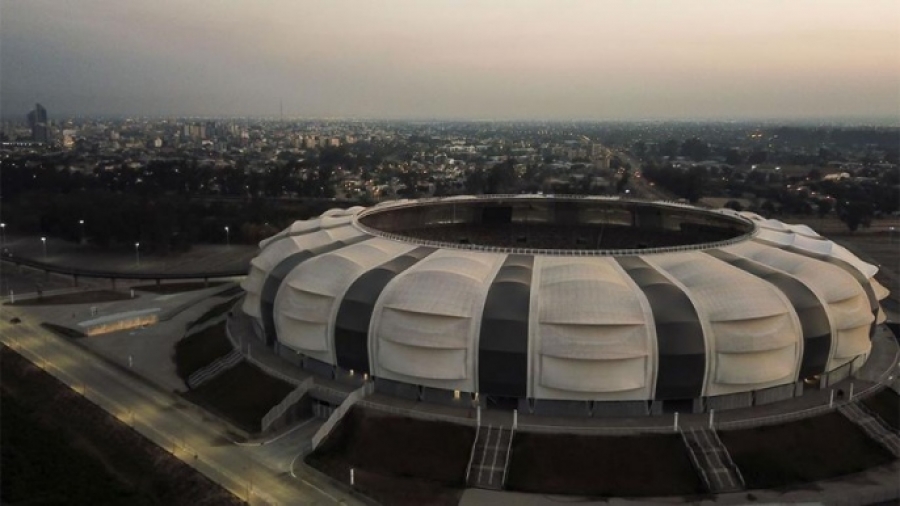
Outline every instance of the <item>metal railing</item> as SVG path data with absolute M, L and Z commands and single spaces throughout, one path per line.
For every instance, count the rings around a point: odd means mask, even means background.
M 366 225 L 360 222 L 360 218 L 390 209 L 419 206 L 423 204 L 483 201 L 508 199 L 561 200 L 571 199 L 644 203 L 664 207 L 674 207 L 695 210 L 699 213 L 706 213 L 710 211 L 685 204 L 668 201 L 645 201 L 597 196 L 571 195 L 515 195 L 498 194 L 462 199 L 448 197 L 394 201 L 378 204 L 361 211 L 353 216 L 350 224 L 362 232 L 387 239 L 425 246 L 487 252 L 533 255 L 574 256 L 624 256 L 679 252 L 723 247 L 742 242 L 754 237 L 758 232 L 758 226 L 751 220 L 744 217 L 717 213 L 751 227 L 750 231 L 729 239 L 698 244 L 632 249 L 576 250 L 566 249 L 526 248 L 456 243 L 415 238 L 407 235 L 383 231 Z
M 505 487 L 505 484 L 507 479 L 509 462 L 511 457 L 511 448 L 514 436 L 516 432 L 516 428 L 514 426 L 510 431 L 510 437 L 508 445 L 507 450 L 506 460 L 504 464 L 504 470 L 501 484 L 501 488 Z
M 711 429 L 716 445 L 723 450 L 722 451 L 727 459 L 726 465 L 730 466 L 736 475 L 739 481 L 741 488 L 746 488 L 746 483 L 742 474 L 740 470 L 736 464 L 733 460 L 727 448 L 721 440 L 719 436 L 717 431 Z
M 478 441 L 480 434 L 480 425 L 476 427 L 476 433 L 472 445 L 470 452 L 470 457 L 468 461 L 464 483 L 467 484 L 469 483 L 469 478 L 471 473 L 472 465 L 474 461 L 474 457 L 475 451 Z
M 679 428 L 678 431 L 682 439 L 683 444 L 687 448 L 689 456 L 695 469 L 696 469 L 707 489 L 711 491 L 713 490 L 712 484 L 704 468 L 700 462 L 684 431 Z
M 191 374 L 187 379 L 188 386 L 193 389 L 212 379 L 225 371 L 238 365 L 242 361 L 243 356 L 239 350 L 235 349 Z
M 269 410 L 262 419 L 261 426 L 263 432 L 269 429 L 273 423 L 281 417 L 288 409 L 296 404 L 303 396 L 307 394 L 314 381 L 312 377 L 305 380 L 293 390 L 278 404 Z
M 350 410 L 354 404 L 370 393 L 371 389 L 367 384 L 363 384 L 359 389 L 352 391 L 336 409 L 332 413 L 322 426 L 316 432 L 311 439 L 312 443 L 312 449 L 315 450 Z
M 524 424 L 520 421 L 518 424 L 518 430 L 523 432 L 544 433 L 562 433 L 596 435 L 632 435 L 642 433 L 671 433 L 673 430 L 673 424 L 640 427 L 630 426 L 625 427 L 593 426 L 577 426 Z
M 477 426 L 477 420 L 465 417 L 440 414 L 405 408 L 400 408 L 370 401 L 363 400 L 357 403 L 362 407 L 373 409 L 392 414 L 414 418 L 427 421 L 439 421 L 468 426 Z

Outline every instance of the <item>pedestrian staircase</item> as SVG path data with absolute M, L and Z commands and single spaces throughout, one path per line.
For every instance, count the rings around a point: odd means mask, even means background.
M 489 425 L 480 427 L 474 443 L 469 469 L 467 475 L 467 482 L 469 486 L 486 489 L 501 490 L 504 484 L 513 435 L 513 431 L 502 426 L 493 426 Z
M 886 424 L 881 418 L 876 415 L 871 414 L 856 402 L 850 402 L 838 408 L 838 409 L 844 416 L 861 427 L 868 436 L 880 443 L 897 457 L 900 458 L 900 435 Z
M 195 388 L 228 369 L 235 366 L 242 361 L 243 357 L 239 349 L 235 349 L 226 355 L 222 356 L 206 366 L 194 372 L 188 377 L 187 382 L 189 388 Z
M 690 427 L 680 431 L 685 444 L 689 451 L 693 462 L 698 469 L 702 478 L 710 492 L 716 493 L 737 491 L 743 489 L 745 484 L 742 475 L 715 431 L 706 428 Z

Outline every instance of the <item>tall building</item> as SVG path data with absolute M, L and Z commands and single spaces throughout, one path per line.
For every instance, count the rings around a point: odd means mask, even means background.
M 28 123 L 32 133 L 32 141 L 46 143 L 49 139 L 49 129 L 46 110 L 41 104 L 37 103 L 35 105 L 35 109 L 28 113 L 27 117 Z

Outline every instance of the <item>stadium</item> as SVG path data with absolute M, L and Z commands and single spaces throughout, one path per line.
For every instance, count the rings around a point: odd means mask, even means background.
M 870 356 L 874 327 L 885 319 L 878 302 L 889 294 L 873 277 L 878 269 L 803 225 L 790 225 L 750 213 L 702 209 L 682 204 L 613 198 L 540 195 L 500 195 L 386 202 L 369 208 L 333 209 L 316 218 L 298 222 L 263 242 L 242 286 L 247 293 L 241 310 L 252 318 L 254 333 L 282 356 L 315 374 L 333 379 L 373 380 L 377 392 L 427 403 L 482 405 L 557 416 L 629 416 L 748 407 L 798 397 L 805 391 L 827 387 L 854 374 Z

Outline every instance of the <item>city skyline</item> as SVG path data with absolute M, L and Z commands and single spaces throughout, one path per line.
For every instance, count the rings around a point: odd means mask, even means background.
M 723 3 L 698 0 L 669 5 L 661 2 L 519 2 L 515 4 L 460 2 L 398 2 L 379 4 L 345 1 L 316 5 L 276 1 L 252 4 L 195 2 L 125 5 L 99 0 L 78 3 L 2 0 L 0 71 L 0 113 L 7 118 L 23 117 L 39 101 L 56 117 L 101 115 L 258 116 L 285 117 L 417 119 L 575 120 L 754 120 L 777 119 L 834 120 L 896 119 L 900 95 L 900 6 L 894 2 L 868 1 L 863 10 L 848 1 Z

